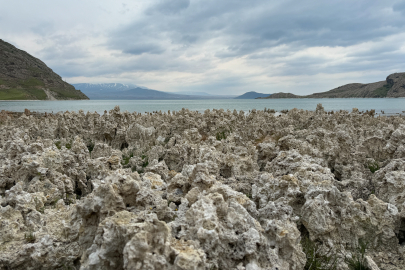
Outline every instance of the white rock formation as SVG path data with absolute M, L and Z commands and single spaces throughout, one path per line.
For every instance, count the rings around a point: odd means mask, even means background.
M 0 269 L 233 269 L 244 270 L 260 269 L 297 270 L 304 269 L 308 257 L 300 241 L 307 239 L 322 252 L 331 251 L 337 259 L 338 269 L 348 269 L 346 258 L 357 256 L 359 243 L 368 242 L 365 261 L 371 269 L 405 270 L 405 117 L 376 117 L 354 111 L 327 112 L 319 104 L 314 112 L 294 109 L 282 114 L 253 110 L 249 113 L 220 110 L 207 110 L 203 113 L 183 109 L 177 112 L 159 112 L 142 114 L 123 112 L 118 107 L 101 115 L 81 111 L 52 114 L 15 114 L 2 111 L 0 117 Z

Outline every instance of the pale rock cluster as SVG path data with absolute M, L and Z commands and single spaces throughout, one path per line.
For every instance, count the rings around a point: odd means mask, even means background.
M 0 269 L 176 269 L 303 270 L 308 260 L 301 241 L 306 236 L 322 250 L 333 251 L 338 261 L 338 269 L 348 269 L 346 258 L 353 256 L 360 240 L 368 243 L 366 260 L 370 269 L 405 270 L 405 118 L 401 116 L 386 117 L 360 113 L 356 108 L 352 111 L 326 112 L 319 104 L 315 111 L 292 110 L 287 113 L 253 110 L 248 113 L 234 111 L 214 110 L 201 113 L 184 109 L 177 112 L 133 113 L 123 112 L 117 107 L 101 115 L 82 111 L 40 115 L 26 113 L 17 117 L 2 111 L 0 121 Z

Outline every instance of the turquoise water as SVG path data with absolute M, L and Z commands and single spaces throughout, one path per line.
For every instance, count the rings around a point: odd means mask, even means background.
M 264 110 L 264 108 L 273 109 L 277 111 L 295 108 L 309 110 L 315 110 L 317 104 L 322 103 L 325 109 L 329 111 L 334 110 L 351 110 L 356 107 L 361 111 L 375 109 L 377 113 L 383 111 L 387 114 L 396 114 L 405 112 L 405 98 L 389 99 L 371 99 L 353 98 L 351 99 L 273 99 L 251 100 L 229 99 L 207 100 L 91 100 L 69 101 L 0 101 L 0 110 L 16 111 L 21 112 L 26 108 L 31 111 L 44 112 L 77 111 L 81 109 L 86 111 L 102 113 L 106 110 L 112 110 L 114 106 L 119 105 L 122 111 L 137 112 L 147 112 L 160 111 L 164 112 L 169 110 L 174 111 L 178 111 L 183 108 L 187 108 L 191 110 L 196 110 L 201 112 L 207 109 L 224 109 L 248 111 L 254 109 Z

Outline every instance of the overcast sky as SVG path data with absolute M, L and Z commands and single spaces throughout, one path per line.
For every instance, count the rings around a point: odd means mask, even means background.
M 202 91 L 214 94 L 241 94 L 248 91 L 271 93 L 283 91 L 298 94 L 307 94 L 328 90 L 347 83 L 356 82 L 364 83 L 384 80 L 390 73 L 405 72 L 405 1 L 345 0 L 312 1 L 266 0 L 136 0 L 129 1 L 108 0 L 0 0 L 0 38 L 24 50 L 43 61 L 69 83 L 92 83 L 111 82 L 132 83 L 163 91 Z

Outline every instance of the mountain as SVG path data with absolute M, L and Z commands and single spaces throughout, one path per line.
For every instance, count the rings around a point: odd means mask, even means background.
M 88 99 L 88 97 L 80 91 L 76 90 L 73 86 L 63 81 L 61 77 L 50 69 L 45 63 L 38 59 L 8 43 L 0 39 L 0 100 L 57 100 L 80 99 Z
M 287 93 L 279 92 L 280 93 L 275 93 L 269 96 L 265 97 L 260 97 L 257 99 L 267 99 L 284 98 L 298 98 L 302 96 L 298 96 L 291 93 Z
M 252 91 L 248 92 L 247 92 L 242 95 L 235 97 L 235 99 L 254 99 L 264 97 L 268 97 L 269 95 L 270 94 L 265 94 L 259 93 Z
M 167 92 L 150 89 L 132 84 L 110 83 L 93 84 L 87 83 L 72 84 L 76 89 L 80 90 L 85 94 L 92 99 L 102 99 L 100 100 L 115 99 L 117 100 L 122 99 L 129 99 L 136 100 L 136 99 L 175 100 L 179 99 L 182 100 L 209 99 L 220 99 L 233 98 L 234 96 L 225 96 L 210 95 L 204 92 Z
M 182 95 L 174 94 L 166 92 L 143 88 L 132 84 L 110 83 L 95 84 L 83 83 L 73 84 L 75 88 L 80 90 L 87 95 L 92 99 L 98 99 L 105 100 L 110 99 L 114 100 L 125 99 L 134 99 L 132 100 L 141 99 L 196 99 L 192 96 L 188 95 Z
M 395 73 L 388 76 L 385 81 L 381 81 L 367 84 L 355 83 L 347 84 L 333 89 L 325 92 L 315 93 L 310 95 L 304 96 L 300 96 L 289 93 L 280 93 L 274 94 L 264 98 L 287 98 L 286 94 L 289 95 L 288 98 L 383 98 L 385 97 L 390 98 L 405 97 L 405 73 Z
M 84 83 L 80 83 L 76 84 L 71 84 L 78 90 L 80 90 L 85 94 L 91 99 L 106 99 L 105 97 L 115 96 L 117 92 L 127 91 L 139 87 L 139 86 L 133 84 L 111 83 L 102 83 L 98 84 Z

